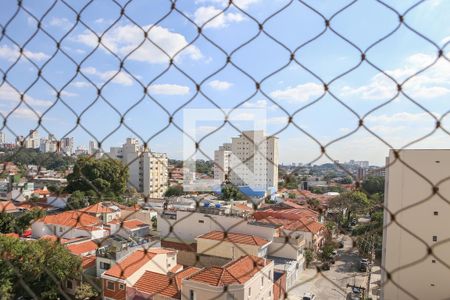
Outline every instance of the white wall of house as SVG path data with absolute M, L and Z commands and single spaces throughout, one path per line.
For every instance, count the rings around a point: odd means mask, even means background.
M 158 230 L 162 238 L 176 239 L 180 239 L 187 243 L 191 243 L 195 242 L 195 238 L 200 235 L 213 231 L 225 231 L 229 230 L 236 233 L 251 234 L 255 235 L 270 241 L 274 237 L 275 229 L 271 227 L 261 226 L 250 224 L 243 218 L 232 216 L 206 214 L 197 212 L 181 211 L 177 211 L 177 220 L 163 218 L 158 214 Z M 173 226 L 173 232 L 170 232 L 170 227 Z
M 89 231 L 77 228 L 75 228 L 50 224 L 45 224 L 41 221 L 37 221 L 32 224 L 32 238 L 39 238 L 45 235 L 56 235 L 62 238 L 70 239 L 71 238 L 84 237 L 88 237 L 91 239 L 96 239 L 105 237 L 109 235 L 109 233 L 107 230 L 101 229 Z
M 199 238 L 197 238 L 197 253 L 202 254 L 221 257 L 232 259 L 236 259 L 242 256 L 247 255 L 251 255 L 255 256 L 264 257 L 267 251 L 270 242 L 265 245 L 261 246 L 244 244 L 234 244 L 230 242 Z

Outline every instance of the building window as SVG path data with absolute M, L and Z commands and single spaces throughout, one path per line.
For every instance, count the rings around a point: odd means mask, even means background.
M 107 281 L 107 289 L 113 291 L 115 291 L 115 286 L 114 282 L 110 281 Z
M 195 300 L 195 295 L 193 290 L 190 290 L 190 295 L 189 299 L 191 300 Z
M 67 280 L 66 283 L 66 287 L 69 289 L 73 289 L 73 284 L 71 280 Z
M 437 236 L 433 236 L 432 238 L 433 242 L 437 242 Z
M 261 286 L 264 286 L 264 275 L 262 275 L 261 280 Z
M 198 223 L 204 223 L 204 220 L 198 220 Z
M 436 259 L 435 261 L 433 258 L 432 263 L 436 263 Z
M 111 265 L 109 263 L 101 262 L 100 263 L 100 268 L 106 270 L 110 269 Z
M 438 211 L 434 211 L 434 215 L 437 216 L 438 215 Z
M 250 298 L 251 294 L 251 286 L 248 291 L 248 295 Z
M 125 285 L 123 284 L 119 284 L 119 288 L 120 290 L 124 290 L 125 289 Z

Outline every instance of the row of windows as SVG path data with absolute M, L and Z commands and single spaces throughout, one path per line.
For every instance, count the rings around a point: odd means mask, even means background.
M 115 291 L 115 283 L 111 281 L 107 281 L 107 289 L 113 291 Z M 123 290 L 125 289 L 125 285 L 121 283 L 119 283 L 119 290 Z

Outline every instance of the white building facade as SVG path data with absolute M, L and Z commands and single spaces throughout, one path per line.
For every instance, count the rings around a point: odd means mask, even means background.
M 215 171 L 214 175 L 215 179 L 223 181 L 227 178 L 233 184 L 237 186 L 247 186 L 256 191 L 262 191 L 266 192 L 270 189 L 278 190 L 278 166 L 279 162 L 278 153 L 278 138 L 271 136 L 269 137 L 265 135 L 264 131 L 244 131 L 239 137 L 234 137 L 231 144 L 225 144 L 218 149 L 215 153 Z
M 121 147 L 112 147 L 107 157 L 119 159 L 129 168 L 129 176 L 128 185 L 135 188 L 139 192 L 150 198 L 159 198 L 163 196 L 168 187 L 168 159 L 166 153 L 155 153 L 139 145 L 138 140 L 133 138 L 127 138 L 126 143 Z
M 449 281 L 450 271 L 447 266 L 450 262 L 450 244 L 445 242 L 450 239 L 448 224 L 450 217 L 450 210 L 446 199 L 450 199 L 450 182 L 447 180 L 450 168 L 450 150 L 411 150 L 399 150 L 399 158 L 395 157 L 395 152 L 391 150 L 389 158 L 389 163 L 386 169 L 385 205 L 382 264 L 382 278 L 383 294 L 381 299 L 447 299 L 450 295 Z M 395 216 L 395 222 L 392 218 L 391 214 Z

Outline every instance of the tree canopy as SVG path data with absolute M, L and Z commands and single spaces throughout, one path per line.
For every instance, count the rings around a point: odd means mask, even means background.
M 228 201 L 233 199 L 234 200 L 239 200 L 244 199 L 244 196 L 236 186 L 229 184 L 227 184 L 223 186 L 221 192 L 222 195 L 221 196 L 222 199 Z
M 167 189 L 164 195 L 165 197 L 180 196 L 184 194 L 184 191 L 182 186 L 178 185 L 176 186 L 172 186 Z
M 371 176 L 362 182 L 362 188 L 366 193 L 370 195 L 378 193 L 383 195 L 384 191 L 385 181 L 384 177 L 375 176 Z
M 0 261 L 0 285 L 1 299 L 15 299 L 21 296 L 29 297 L 34 296 L 40 299 L 58 299 L 60 285 L 70 278 L 74 278 L 80 274 L 81 259 L 73 255 L 59 243 L 45 240 L 31 241 L 26 241 L 10 237 L 0 236 L 0 254 L 2 258 Z M 35 295 L 30 295 L 28 291 L 24 289 L 20 282 L 21 280 Z
M 66 190 L 71 193 L 75 191 L 79 191 L 84 192 L 93 191 L 101 195 L 108 193 L 112 193 L 116 195 L 122 195 L 127 190 L 127 181 L 129 176 L 127 167 L 122 164 L 119 160 L 107 159 L 96 159 L 89 157 L 80 157 L 74 166 L 73 172 L 67 176 L 68 183 Z

